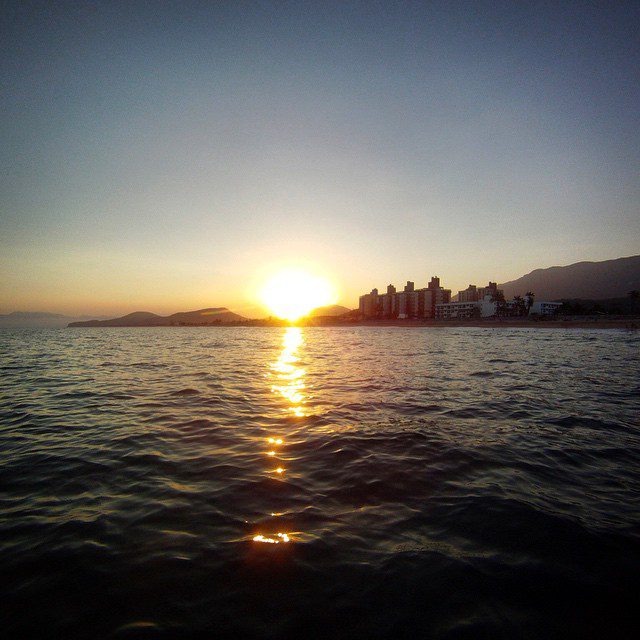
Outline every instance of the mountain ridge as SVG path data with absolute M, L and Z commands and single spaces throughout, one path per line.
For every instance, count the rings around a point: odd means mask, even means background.
M 168 316 L 164 316 L 144 311 L 136 311 L 121 317 L 104 320 L 92 320 L 80 322 L 72 322 L 67 325 L 72 328 L 83 327 L 138 327 L 169 326 L 201 326 L 225 324 L 247 320 L 242 316 L 230 311 L 225 307 L 216 307 L 191 311 L 174 313 Z
M 315 308 L 306 315 L 309 317 L 335 317 L 343 315 L 351 311 L 352 310 L 341 305 L 333 304 L 335 305 L 330 305 L 318 307 Z
M 603 261 L 582 261 L 564 266 L 556 266 L 535 269 L 521 277 L 498 285 L 504 292 L 506 299 L 511 298 L 515 295 L 522 295 L 531 290 L 539 300 L 582 299 L 596 300 L 623 297 L 630 291 L 640 289 L 640 255 L 636 255 Z

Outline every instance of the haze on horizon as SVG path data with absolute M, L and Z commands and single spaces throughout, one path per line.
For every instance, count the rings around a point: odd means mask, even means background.
M 6 3 L 2 4 L 0 39 L 2 50 L 0 115 L 0 312 L 39 310 L 73 314 L 117 315 L 143 309 L 161 314 L 220 305 L 247 316 L 259 315 L 256 293 L 266 277 L 283 268 L 302 266 L 330 279 L 339 292 L 337 303 L 352 307 L 362 291 L 412 279 L 421 286 L 435 273 L 455 292 L 470 283 L 514 279 L 536 268 L 587 260 L 602 260 L 640 253 L 640 85 L 639 3 L 562 3 L 410 3 L 158 3 Z

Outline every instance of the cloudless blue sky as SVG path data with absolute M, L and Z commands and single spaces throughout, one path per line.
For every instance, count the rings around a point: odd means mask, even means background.
M 474 2 L 375 3 L 139 2 L 1 3 L 0 176 L 0 313 L 18 309 L 111 314 L 142 309 L 164 312 L 222 304 L 252 316 L 255 290 L 263 274 L 280 265 L 304 264 L 331 277 L 341 292 L 340 302 L 354 307 L 359 292 L 411 279 L 421 286 L 435 273 L 453 290 L 495 279 L 505 282 L 538 267 L 640 254 L 640 3 Z

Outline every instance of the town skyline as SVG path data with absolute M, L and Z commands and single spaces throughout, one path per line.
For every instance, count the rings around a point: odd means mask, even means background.
M 519 278 L 510 281 L 488 280 L 488 288 L 509 287 L 508 298 L 525 295 L 530 290 L 543 292 L 551 285 L 554 292 L 546 295 L 548 301 L 563 298 L 599 299 L 627 295 L 632 289 L 640 290 L 640 254 L 602 262 L 582 261 L 569 265 L 535 269 Z M 169 307 L 169 311 L 159 311 L 138 305 L 130 307 L 121 312 L 93 314 L 82 311 L 78 313 L 63 314 L 53 309 L 0 309 L 0 316 L 21 313 L 63 315 L 73 320 L 106 319 L 143 311 L 161 316 L 178 315 L 187 311 L 212 309 L 212 304 L 179 308 Z M 434 298 L 432 307 L 435 317 L 435 304 L 454 301 L 480 301 L 487 292 L 479 279 L 475 278 L 464 287 L 456 291 L 455 287 L 440 287 L 440 278 L 435 276 L 438 288 L 448 293 L 445 297 Z M 388 286 L 401 295 L 408 285 L 417 292 L 430 288 L 429 279 L 425 275 L 422 279 L 406 281 L 406 285 L 399 282 L 373 288 L 383 296 L 390 293 Z M 244 320 L 258 320 L 278 315 L 266 306 L 249 306 L 253 310 L 258 310 L 255 315 L 244 315 L 236 308 L 225 305 L 223 300 L 222 305 L 224 309 L 242 316 Z M 364 296 L 361 290 L 355 301 L 338 300 L 307 307 L 311 310 L 321 307 L 339 306 L 351 310 L 359 309 L 358 301 Z M 554 284 L 553 280 L 558 278 L 561 273 L 560 281 Z M 442 282 L 448 284 L 445 277 Z M 534 277 L 534 281 L 527 280 Z

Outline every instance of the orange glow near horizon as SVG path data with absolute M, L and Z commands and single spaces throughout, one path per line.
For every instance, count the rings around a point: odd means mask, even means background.
M 261 300 L 274 316 L 294 322 L 316 308 L 335 303 L 337 297 L 336 292 L 329 280 L 323 277 L 314 275 L 306 271 L 297 269 L 287 269 L 277 273 L 268 280 L 262 289 L 260 295 Z

